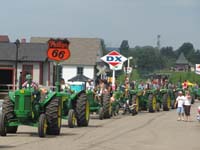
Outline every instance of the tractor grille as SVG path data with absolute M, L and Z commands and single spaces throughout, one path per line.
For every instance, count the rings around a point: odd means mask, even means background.
M 31 108 L 31 96 L 25 96 L 25 102 L 24 109 L 26 110 L 30 110 Z
M 15 100 L 15 110 L 19 110 L 19 97 L 20 96 L 16 95 Z
M 22 110 L 20 109 L 26 110 L 30 110 L 31 108 L 31 96 L 24 96 L 24 103 L 22 100 L 20 103 L 20 96 L 18 95 L 16 95 L 15 100 L 15 110 Z M 22 107 L 23 106 L 25 107 Z

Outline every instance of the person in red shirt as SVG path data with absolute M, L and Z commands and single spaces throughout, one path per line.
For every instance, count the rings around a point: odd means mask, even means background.
M 188 84 L 186 79 L 182 85 L 183 89 L 187 89 L 188 88 Z

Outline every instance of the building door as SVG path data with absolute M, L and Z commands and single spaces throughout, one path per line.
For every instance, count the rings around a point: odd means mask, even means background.
M 0 76 L 1 74 L 0 79 L 0 92 L 7 92 L 12 89 L 14 89 L 14 85 L 13 87 L 14 81 L 14 69 L 12 68 L 0 68 Z

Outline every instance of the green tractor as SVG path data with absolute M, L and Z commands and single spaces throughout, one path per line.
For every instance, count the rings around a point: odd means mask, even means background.
M 61 111 L 62 119 L 64 119 L 68 120 L 68 125 L 70 128 L 74 128 L 77 124 L 78 127 L 84 127 L 88 126 L 90 117 L 90 112 L 89 103 L 85 89 L 84 90 L 83 85 L 79 86 L 81 88 L 77 90 L 69 89 L 65 89 L 61 90 L 60 87 L 61 87 L 60 82 L 56 82 L 56 92 L 55 90 L 57 97 L 59 97 L 61 99 L 62 109 Z M 56 67 L 58 76 L 57 77 L 57 81 L 61 81 L 62 80 L 61 75 L 62 77 L 62 67 L 61 65 L 57 65 Z M 52 93 L 52 91 L 49 92 Z
M 170 92 L 167 88 L 163 88 L 161 89 L 157 89 L 156 91 L 157 105 L 157 111 L 159 111 L 162 106 L 163 110 L 164 111 L 169 111 L 171 107 L 171 97 Z
M 117 90 L 113 92 L 113 101 L 111 96 L 111 100 L 112 110 L 112 115 L 116 116 L 117 115 L 119 114 L 119 110 L 123 108 L 126 101 L 126 99 L 124 93 L 124 92 L 118 89 Z
M 8 95 L 4 100 L 2 108 L 2 113 L 0 117 L 0 135 L 5 137 L 7 133 L 16 133 L 19 125 L 26 125 L 38 127 L 38 131 L 39 137 L 45 137 L 46 134 L 57 135 L 61 134 L 60 133 L 61 125 L 61 115 L 62 105 L 60 97 L 58 96 L 56 92 L 48 93 L 44 99 L 39 99 L 41 98 L 40 91 L 36 90 L 35 89 L 30 87 L 31 88 L 23 88 L 19 90 L 14 91 L 10 91 Z
M 152 113 L 156 111 L 157 109 L 157 103 L 156 92 L 153 90 L 147 90 L 133 89 L 135 90 L 131 90 L 130 93 L 132 96 L 134 100 L 135 98 L 135 102 L 137 106 L 136 108 L 137 112 L 140 110 L 145 110 L 145 111 L 147 110 Z
M 107 119 L 111 117 L 112 105 L 111 107 L 110 95 L 109 91 L 105 90 L 104 91 L 101 95 L 99 95 L 96 93 L 92 91 L 87 91 L 87 99 L 89 100 L 90 110 L 91 113 L 95 113 L 94 112 L 98 114 L 99 115 L 99 119 Z

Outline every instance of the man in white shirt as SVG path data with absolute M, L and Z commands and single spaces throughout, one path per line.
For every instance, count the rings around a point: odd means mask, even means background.
M 179 91 L 178 93 L 178 97 L 176 99 L 176 103 L 175 101 L 174 107 L 176 107 L 177 106 L 178 120 L 183 120 L 184 122 L 184 109 L 183 104 L 184 106 L 185 97 L 182 92 L 183 91 Z

